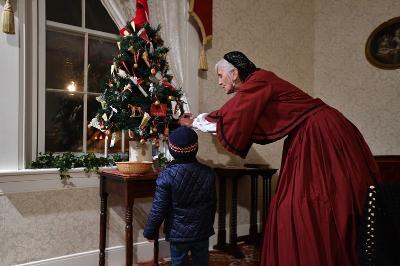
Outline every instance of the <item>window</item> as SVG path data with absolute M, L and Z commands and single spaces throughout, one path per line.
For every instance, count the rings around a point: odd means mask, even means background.
M 99 0 L 71 0 L 65 1 L 39 0 L 39 22 L 41 17 L 43 22 L 39 27 L 38 56 L 39 69 L 38 94 L 38 152 L 95 152 L 100 153 L 104 151 L 104 135 L 96 130 L 86 127 L 100 106 L 95 97 L 100 95 L 102 85 L 109 76 L 112 61 L 117 52 L 118 29 Z M 118 152 L 122 150 L 124 138 L 118 135 L 116 145 L 108 152 Z

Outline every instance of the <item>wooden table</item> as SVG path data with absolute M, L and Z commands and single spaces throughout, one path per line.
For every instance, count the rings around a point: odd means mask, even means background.
M 216 249 L 225 251 L 237 258 L 243 258 L 244 256 L 237 245 L 238 240 L 237 231 L 237 204 L 238 182 L 238 178 L 244 176 L 251 176 L 251 194 L 250 221 L 249 238 L 247 242 L 252 244 L 256 244 L 258 231 L 257 226 L 257 212 L 258 176 L 262 177 L 263 190 L 262 223 L 262 227 L 265 223 L 271 196 L 271 179 L 278 169 L 272 169 L 260 166 L 261 165 L 248 165 L 249 167 L 234 167 L 214 168 L 214 169 L 218 176 L 219 182 L 218 222 L 217 243 L 213 248 Z M 232 193 L 231 204 L 230 227 L 230 233 L 229 244 L 226 243 L 226 227 L 225 223 L 226 211 L 226 179 L 228 178 L 232 180 Z M 247 190 L 242 192 L 248 194 Z
M 125 208 L 125 221 L 126 225 L 125 227 L 126 265 L 132 265 L 133 261 L 133 245 L 132 222 L 133 218 L 132 215 L 134 200 L 136 198 L 153 197 L 155 190 L 155 181 L 158 175 L 158 172 L 152 172 L 144 174 L 123 174 L 117 170 L 106 170 L 99 172 L 100 178 L 100 197 L 101 201 L 100 218 L 100 240 L 99 247 L 100 251 L 99 256 L 99 265 L 104 266 L 105 264 L 106 229 L 107 217 L 107 199 L 109 195 L 122 197 Z M 155 264 L 158 265 L 158 240 L 155 241 L 154 258 Z

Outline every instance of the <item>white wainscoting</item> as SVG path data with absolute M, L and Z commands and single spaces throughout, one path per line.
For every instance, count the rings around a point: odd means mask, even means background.
M 18 266 L 88 266 L 94 266 L 98 264 L 99 249 L 90 251 L 79 253 L 38 261 L 31 262 L 23 264 L 19 264 Z M 106 266 L 125 266 L 125 250 L 124 246 L 114 246 L 106 249 Z M 143 242 L 139 243 L 134 243 L 134 258 L 139 262 L 151 261 L 153 258 L 153 244 L 148 242 Z M 162 258 L 169 258 L 169 244 L 164 239 L 160 240 L 159 257 Z M 237 230 L 238 236 L 248 235 L 249 231 L 249 223 L 244 225 L 238 225 Z M 215 235 L 210 238 L 210 250 L 217 241 L 217 236 Z M 229 227 L 226 227 L 228 237 L 229 237 Z M 258 226 L 260 229 L 260 224 Z
M 68 173 L 70 174 L 71 178 L 67 180 L 61 180 L 58 170 L 54 168 L 50 169 L 30 169 L 14 171 L 0 171 L 0 195 L 11 193 L 18 193 L 42 191 L 53 190 L 76 188 L 82 188 L 99 187 L 98 173 L 85 173 L 83 168 L 79 168 L 71 169 Z M 110 167 L 108 168 L 101 168 L 104 169 L 113 169 Z

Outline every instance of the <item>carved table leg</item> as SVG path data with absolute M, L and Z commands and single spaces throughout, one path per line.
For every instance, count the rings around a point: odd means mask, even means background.
M 237 204 L 238 176 L 234 176 L 233 178 L 232 176 L 232 200 L 230 222 L 230 252 L 234 257 L 239 259 L 244 258 L 244 256 L 237 245 Z
M 129 204 L 126 207 L 125 220 L 126 224 L 125 229 L 125 235 L 126 255 L 126 265 L 128 266 L 132 266 L 133 264 L 133 242 L 132 223 L 132 219 L 133 205 Z
M 159 264 L 159 257 L 158 259 L 159 253 L 159 229 L 157 229 L 157 230 L 154 241 L 154 247 L 153 260 L 153 264 L 154 266 L 158 266 Z
M 257 201 L 258 197 L 257 180 L 258 176 L 256 175 L 252 175 L 251 178 L 251 199 L 250 220 L 250 227 L 249 232 L 250 238 L 248 242 L 250 244 L 256 244 L 257 242 L 257 230 L 258 232 L 257 223 Z
M 226 178 L 225 176 L 219 175 L 219 187 L 218 208 L 218 229 L 217 236 L 218 240 L 216 245 L 214 245 L 214 249 L 221 250 L 222 250 L 227 246 L 226 243 Z
M 100 212 L 100 232 L 99 253 L 99 266 L 104 266 L 105 264 L 105 256 L 106 236 L 106 232 L 107 212 L 107 200 L 108 194 L 101 191 L 100 196 L 101 203 Z M 101 180 L 101 187 L 103 183 L 103 180 Z M 99 190 L 102 191 L 102 190 L 103 189 Z
M 264 228 L 266 221 L 269 207 L 271 200 L 271 176 L 263 176 L 263 228 Z

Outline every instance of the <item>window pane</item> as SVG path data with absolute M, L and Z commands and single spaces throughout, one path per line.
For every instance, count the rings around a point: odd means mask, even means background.
M 114 34 L 118 34 L 119 32 L 117 27 L 109 15 L 107 11 L 104 7 L 99 0 L 86 0 L 86 6 L 85 10 L 86 16 L 85 18 L 86 28 L 97 30 Z
M 77 26 L 82 26 L 82 7 L 81 0 L 69 0 L 65 1 L 53 0 L 46 0 L 46 19 L 57 22 Z
M 88 91 L 93 92 L 102 92 L 102 86 L 104 82 L 106 82 L 110 75 L 110 68 L 113 62 L 114 55 L 118 52 L 116 41 L 107 41 L 100 39 L 91 37 L 89 40 L 89 50 L 88 61 L 89 65 L 88 70 Z
M 63 33 L 51 30 L 47 30 L 46 35 L 46 88 L 65 90 L 69 89 L 73 91 L 73 86 L 68 86 L 74 83 L 77 91 L 83 91 L 84 61 L 84 38 L 85 37 L 70 33 Z
M 65 152 L 69 151 L 74 152 L 81 152 L 83 143 L 82 139 L 83 127 L 83 95 L 75 93 L 75 94 L 64 92 L 46 91 L 46 107 L 45 130 L 45 152 Z

